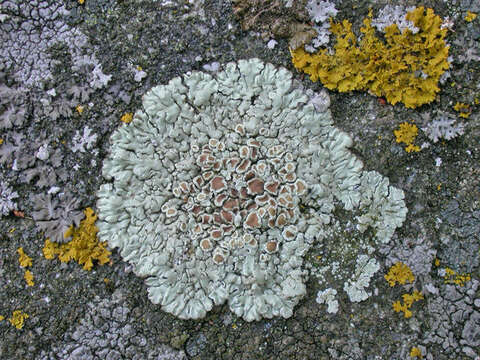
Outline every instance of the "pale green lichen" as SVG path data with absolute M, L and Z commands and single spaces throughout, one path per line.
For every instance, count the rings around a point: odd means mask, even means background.
M 370 281 L 374 274 L 378 271 L 380 267 L 378 263 L 374 258 L 370 258 L 366 255 L 360 255 L 357 259 L 356 269 L 353 278 L 348 281 L 344 283 L 344 289 L 347 294 L 352 302 L 360 302 L 366 300 L 371 294 L 364 290 L 369 287 Z
M 103 175 L 107 181 L 98 192 L 99 238 L 120 250 L 123 259 L 132 264 L 137 275 L 145 277 L 150 299 L 164 310 L 184 319 L 203 317 L 212 307 L 226 302 L 234 313 L 248 321 L 277 316 L 290 317 L 297 302 L 306 294 L 305 283 L 308 275 L 303 266 L 304 256 L 314 242 L 322 240 L 336 204 L 348 210 L 360 208 L 364 226 L 373 226 L 380 240 L 384 242 L 398 224 L 402 214 L 403 192 L 396 193 L 381 176 L 362 175 L 362 164 L 348 149 L 352 144 L 351 138 L 333 126 L 329 110 L 317 112 L 306 95 L 292 86 L 292 75 L 284 69 L 252 59 L 228 64 L 215 77 L 199 72 L 193 72 L 151 89 L 143 98 L 143 110 L 137 111 L 131 123 L 120 127 L 111 137 L 111 150 L 103 166 Z M 393 195 L 382 193 L 387 188 Z M 374 186 L 369 192 L 364 186 Z

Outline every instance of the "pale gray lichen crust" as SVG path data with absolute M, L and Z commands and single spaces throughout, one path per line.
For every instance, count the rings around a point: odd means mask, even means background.
M 154 87 L 143 98 L 143 110 L 137 111 L 132 122 L 119 128 L 112 136 L 110 153 L 103 165 L 103 175 L 107 181 L 98 191 L 99 238 L 118 248 L 124 260 L 132 264 L 137 275 L 146 277 L 150 299 L 164 310 L 184 319 L 204 317 L 212 307 L 226 302 L 234 313 L 248 321 L 277 316 L 290 317 L 294 307 L 306 293 L 305 284 L 308 273 L 303 267 L 303 257 L 315 241 L 320 241 L 325 227 L 329 224 L 334 207 L 341 204 L 347 210 L 358 209 L 373 212 L 363 220 L 379 230 L 379 237 L 390 236 L 390 226 L 403 223 L 405 213 L 401 212 L 396 220 L 377 213 L 383 209 L 405 208 L 401 190 L 394 199 L 386 198 L 389 205 L 379 203 L 384 194 L 377 198 L 375 188 L 362 197 L 361 190 L 369 181 L 362 180 L 362 163 L 348 149 L 352 144 L 351 138 L 333 126 L 330 111 L 317 112 L 306 95 L 292 86 L 292 74 L 283 68 L 277 68 L 256 58 L 227 64 L 215 77 L 201 72 L 193 72 L 173 79 L 166 85 Z M 369 180 L 377 179 L 389 189 L 388 182 L 382 182 L 381 177 L 372 175 Z M 387 218 L 386 226 L 378 225 Z

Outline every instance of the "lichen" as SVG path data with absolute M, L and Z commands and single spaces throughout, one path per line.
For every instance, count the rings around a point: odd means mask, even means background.
M 123 114 L 120 119 L 120 121 L 124 122 L 125 123 L 130 123 L 133 119 L 133 114 L 129 112 L 128 112 L 124 114 Z
M 363 230 L 372 226 L 379 242 L 388 241 L 396 228 L 403 222 L 406 212 L 402 191 L 394 188 L 377 172 L 362 172 L 362 164 L 348 149 L 352 143 L 351 137 L 333 127 L 328 107 L 318 113 L 305 94 L 293 87 L 292 74 L 256 59 L 227 64 L 215 77 L 205 73 L 193 72 L 150 90 L 143 98 L 143 109 L 136 112 L 131 123 L 116 130 L 112 136 L 110 153 L 104 162 L 102 172 L 107 181 L 98 191 L 99 237 L 120 250 L 121 256 L 133 265 L 135 274 L 145 277 L 150 299 L 164 310 L 184 319 L 202 317 L 214 306 L 226 302 L 234 313 L 248 321 L 277 316 L 290 317 L 294 307 L 306 293 L 305 282 L 309 274 L 303 269 L 304 255 L 315 241 L 322 241 L 337 205 L 349 211 L 356 209 L 363 220 Z
M 60 261 L 68 263 L 71 259 L 77 262 L 86 270 L 91 270 L 94 259 L 101 265 L 110 261 L 109 257 L 111 253 L 107 250 L 105 242 L 99 242 L 97 235 L 98 229 L 95 223 L 97 216 L 91 208 L 88 208 L 84 211 L 85 219 L 81 221 L 79 226 L 76 229 L 72 224 L 63 236 L 66 238 L 71 238 L 72 240 L 64 244 L 51 243 L 50 239 L 46 239 L 43 250 L 44 257 L 48 259 L 53 259 L 57 256 Z
M 302 47 L 291 51 L 293 64 L 298 69 L 309 75 L 312 81 L 320 80 L 330 90 L 336 89 L 341 92 L 356 90 L 367 90 L 379 97 L 385 97 L 387 101 L 393 104 L 401 102 L 408 108 L 414 108 L 433 101 L 440 90 L 438 83 L 441 76 L 450 66 L 447 60 L 449 48 L 444 39 L 448 29 L 441 29 L 442 19 L 431 10 L 420 7 L 407 13 L 406 20 L 410 21 L 420 30 L 414 34 L 408 27 L 401 31 L 395 23 L 385 28 L 385 42 L 375 34 L 375 30 L 372 26 L 372 11 L 364 21 L 360 30 L 363 35 L 359 41 L 352 30 L 352 24 L 347 20 L 337 23 L 331 22 L 331 31 L 336 37 L 335 51 L 331 54 L 326 48 L 315 54 L 309 54 Z
M 469 11 L 467 11 L 467 15 L 465 17 L 465 21 L 470 22 L 471 22 L 476 19 L 478 15 L 476 13 Z
M 453 284 L 464 287 L 465 283 L 471 280 L 471 274 L 465 273 L 458 273 L 454 270 L 448 267 L 445 267 L 444 271 L 445 275 L 443 276 L 444 278 L 444 283 L 447 284 Z
M 334 299 L 337 294 L 337 290 L 330 288 L 320 291 L 317 294 L 316 302 L 320 304 L 326 303 L 327 307 L 327 311 L 328 313 L 332 313 L 334 314 L 338 312 L 339 302 L 338 304 L 338 300 Z
M 30 270 L 26 270 L 24 274 L 24 278 L 28 286 L 33 286 L 34 284 L 34 278 L 32 272 Z
M 410 353 L 410 357 L 413 358 L 417 358 L 421 359 L 423 358 L 422 353 L 420 349 L 421 348 L 416 347 L 412 347 Z
M 14 199 L 18 198 L 18 193 L 12 190 L 7 184 L 2 181 L 0 183 L 0 218 L 7 215 L 11 212 L 9 211 L 15 210 L 17 209 L 17 205 Z
M 468 118 L 470 115 L 472 111 L 470 105 L 463 103 L 457 102 L 454 106 L 453 108 L 458 112 L 459 112 L 459 116 L 463 118 Z
M 378 263 L 375 259 L 370 257 L 366 255 L 360 255 L 357 259 L 356 270 L 353 279 L 349 280 L 350 281 L 344 283 L 344 289 L 347 294 L 352 302 L 360 302 L 366 300 L 371 294 L 364 290 L 370 285 L 370 281 L 374 274 L 378 271 L 380 267 Z
M 456 120 L 454 116 L 447 113 L 440 113 L 440 115 L 432 121 L 431 121 L 424 127 L 422 129 L 429 139 L 435 143 L 442 139 L 446 140 L 450 140 L 460 135 L 463 135 L 465 127 L 463 123 L 456 123 Z
M 19 255 L 18 261 L 19 261 L 20 266 L 24 268 L 32 266 L 32 258 L 30 257 L 24 252 L 23 247 L 19 247 L 17 250 L 17 252 Z
M 412 316 L 412 312 L 410 309 L 412 306 L 414 302 L 424 299 L 424 295 L 416 290 L 414 290 L 411 295 L 407 293 L 402 295 L 403 303 L 399 301 L 394 302 L 393 305 L 393 310 L 396 312 L 403 312 L 405 318 L 409 318 Z
M 395 286 L 398 281 L 399 284 L 414 283 L 415 278 L 411 270 L 408 266 L 401 262 L 397 262 L 389 269 L 388 273 L 384 276 L 387 281 L 391 287 Z
M 417 145 L 413 144 L 418 134 L 418 128 L 415 124 L 407 123 L 409 122 L 404 122 L 399 125 L 399 129 L 395 130 L 394 131 L 395 138 L 397 143 L 402 143 L 406 144 L 405 151 L 409 153 L 412 152 L 419 152 L 421 148 Z
M 29 315 L 25 313 L 20 310 L 17 310 L 13 311 L 12 315 L 8 320 L 10 323 L 18 329 L 22 329 L 24 325 L 24 321 L 28 318 L 29 318 Z

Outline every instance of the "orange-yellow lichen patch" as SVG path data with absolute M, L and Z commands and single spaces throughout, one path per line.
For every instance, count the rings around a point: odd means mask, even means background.
M 444 283 L 449 284 L 453 284 L 458 285 L 463 287 L 464 286 L 466 282 L 471 280 L 471 275 L 467 273 L 458 274 L 457 272 L 452 269 L 448 267 L 445 268 Z
M 22 329 L 24 325 L 24 321 L 28 318 L 29 318 L 29 315 L 25 313 L 20 310 L 15 310 L 12 314 L 11 318 L 8 319 L 9 322 L 18 329 Z
M 403 304 L 399 301 L 394 302 L 393 305 L 393 310 L 396 312 L 403 312 L 405 318 L 409 318 L 412 316 L 412 312 L 409 310 L 412 306 L 414 302 L 424 299 L 424 295 L 416 290 L 414 290 L 412 294 L 408 294 L 408 293 L 402 295 L 403 300 Z
M 388 282 L 391 287 L 395 286 L 397 282 L 402 285 L 408 282 L 413 284 L 415 278 L 410 268 L 405 264 L 401 262 L 397 262 L 389 269 L 388 273 L 384 277 Z
M 469 105 L 464 103 L 457 102 L 454 107 L 454 111 L 455 110 L 460 113 L 459 114 L 460 117 L 467 118 L 469 117 L 471 113 L 471 109 Z
M 467 22 L 471 22 L 476 19 L 478 15 L 477 14 L 470 11 L 467 11 L 467 16 L 466 14 L 465 19 Z
M 411 124 L 407 122 L 399 124 L 399 129 L 395 130 L 394 131 L 395 138 L 397 143 L 403 143 L 406 145 L 405 150 L 407 152 L 419 152 L 421 148 L 417 145 L 414 145 L 413 143 L 418 134 L 418 128 L 415 124 Z
M 410 353 L 410 357 L 413 358 L 419 358 L 419 359 L 423 358 L 421 351 L 418 347 L 412 347 Z
M 92 208 L 88 208 L 84 211 L 86 218 L 80 222 L 79 228 L 70 227 L 64 234 L 65 238 L 72 237 L 70 242 L 63 244 L 57 244 L 52 242 L 47 238 L 43 250 L 44 258 L 53 259 L 56 255 L 61 262 L 69 262 L 71 259 L 77 261 L 86 270 L 90 270 L 93 266 L 93 260 L 97 260 L 102 265 L 108 262 L 110 253 L 106 248 L 106 242 L 100 242 L 97 237 L 98 228 L 94 225 L 97 218 Z
M 18 259 L 20 266 L 25 268 L 26 267 L 32 266 L 32 258 L 31 258 L 27 255 L 25 253 L 22 246 L 17 249 L 17 253 L 19 254 L 19 259 Z
M 33 286 L 34 284 L 33 278 L 34 279 L 32 272 L 30 270 L 26 270 L 24 274 L 24 278 L 28 286 Z
M 126 113 L 119 119 L 123 122 L 126 123 L 130 123 L 133 119 L 133 113 Z
M 387 101 L 393 104 L 401 101 L 406 107 L 413 108 L 433 101 L 440 90 L 438 84 L 440 77 L 450 66 L 447 60 L 449 47 L 444 40 L 448 29 L 441 29 L 442 19 L 430 9 L 419 7 L 407 13 L 406 19 L 412 21 L 419 31 L 414 35 L 409 28 L 401 32 L 396 24 L 386 27 L 384 40 L 377 36 L 374 28 L 371 24 L 373 16 L 371 10 L 368 17 L 364 19 L 361 29 L 362 36 L 360 41 L 352 31 L 352 24 L 347 20 L 337 23 L 331 21 L 331 32 L 337 37 L 333 53 L 326 49 L 311 55 L 302 48 L 291 50 L 292 60 L 295 67 L 309 75 L 312 81 L 320 80 L 327 88 L 343 92 L 355 90 L 367 90 L 379 97 L 385 97 Z

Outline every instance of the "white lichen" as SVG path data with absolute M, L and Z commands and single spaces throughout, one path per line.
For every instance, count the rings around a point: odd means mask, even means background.
M 335 4 L 329 1 L 311 0 L 307 3 L 306 8 L 312 21 L 317 23 L 313 27 L 317 34 L 317 35 L 310 43 L 305 45 L 305 50 L 312 53 L 318 51 L 319 48 L 327 45 L 330 39 L 331 32 L 330 31 L 330 18 L 334 18 L 338 12 L 335 7 Z
M 407 29 L 411 31 L 414 35 L 420 30 L 415 26 L 412 21 L 406 19 L 407 13 L 415 9 L 415 7 L 410 7 L 406 8 L 400 5 L 392 6 L 394 5 L 387 5 L 379 11 L 377 16 L 372 20 L 372 26 L 376 27 L 379 31 L 384 32 L 386 27 L 396 24 L 399 29 L 402 33 Z
M 91 134 L 91 129 L 87 126 L 85 126 L 83 130 L 83 134 L 82 136 L 78 130 L 77 129 L 76 133 L 73 138 L 73 144 L 71 147 L 72 152 L 76 153 L 78 151 L 82 153 L 83 153 L 87 150 L 91 149 L 96 142 L 97 140 L 97 135 L 95 134 Z
M 326 21 L 331 17 L 335 17 L 338 12 L 335 7 L 335 4 L 329 1 L 315 0 L 309 0 L 306 6 L 306 8 L 309 14 L 310 18 L 314 21 L 318 23 L 322 23 Z
M 375 258 L 371 258 L 367 255 L 361 255 L 357 258 L 355 274 L 352 279 L 344 283 L 344 289 L 347 294 L 352 302 L 360 302 L 365 300 L 372 294 L 364 290 L 369 287 L 370 281 L 374 274 L 378 271 L 380 267 Z
M 435 143 L 442 139 L 446 140 L 450 140 L 464 133 L 464 123 L 457 123 L 454 116 L 446 113 L 442 113 L 442 114 L 432 121 L 431 121 L 424 127 L 422 129 L 429 139 Z
M 322 291 L 319 291 L 317 294 L 316 302 L 320 304 L 324 304 L 324 302 L 327 306 L 327 311 L 328 313 L 332 313 L 334 314 L 338 312 L 338 307 L 339 305 L 338 300 L 335 299 L 337 292 L 335 289 L 329 288 Z
M 9 214 L 11 210 L 16 210 L 17 206 L 14 200 L 14 199 L 18 198 L 18 193 L 9 188 L 7 184 L 3 182 L 0 182 L 0 218 Z
M 404 213 L 403 192 L 388 185 L 379 174 L 363 182 L 362 164 L 348 149 L 352 144 L 351 138 L 333 126 L 330 111 L 317 112 L 304 93 L 292 86 L 292 73 L 255 59 L 228 64 L 214 76 L 200 72 L 192 72 L 150 90 L 143 98 L 143 110 L 137 111 L 130 125 L 120 127 L 112 136 L 110 153 L 103 165 L 103 175 L 107 181 L 98 191 L 99 238 L 118 248 L 122 257 L 133 265 L 135 274 L 145 277 L 150 299 L 164 310 L 182 318 L 201 318 L 216 305 L 226 302 L 234 313 L 248 321 L 277 316 L 290 317 L 297 302 L 306 294 L 305 283 L 308 275 L 303 266 L 304 256 L 315 241 L 321 241 L 337 204 L 347 210 L 359 209 L 365 217 L 364 226 L 372 226 L 381 240 L 386 242 Z

